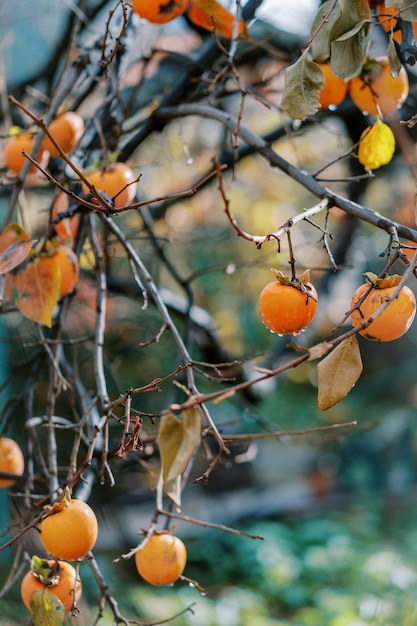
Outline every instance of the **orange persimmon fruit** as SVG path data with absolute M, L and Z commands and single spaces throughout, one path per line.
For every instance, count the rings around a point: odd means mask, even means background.
M 83 134 L 85 129 L 83 118 L 77 113 L 73 111 L 66 111 L 55 118 L 48 127 L 49 131 L 62 150 L 65 154 L 70 153 L 74 148 Z M 49 137 L 45 136 L 41 145 L 50 152 L 51 157 L 59 157 L 59 151 Z
M 169 585 L 174 583 L 181 575 L 184 571 L 187 559 L 187 552 L 184 543 L 177 537 L 168 532 L 156 533 L 144 540 L 143 546 L 135 554 L 135 562 L 137 570 L 141 577 L 149 583 L 153 585 Z
M 26 156 L 22 152 L 31 153 L 36 136 L 36 134 L 29 131 L 20 131 L 15 127 L 12 133 L 5 143 L 4 150 L 4 161 L 9 171 L 15 174 L 19 174 L 23 166 L 28 160 Z M 49 152 L 45 148 L 41 147 L 34 158 L 43 168 L 47 166 L 50 156 Z M 31 164 L 28 171 L 32 173 L 38 172 L 37 166 Z
M 24 457 L 21 449 L 15 440 L 7 437 L 0 437 L 0 472 L 8 472 L 17 475 L 22 475 L 24 470 Z M 14 479 L 0 478 L 0 488 L 8 487 L 14 484 Z
M 62 500 L 52 505 L 42 519 L 39 525 L 39 538 L 47 552 L 59 559 L 64 559 L 70 561 L 83 558 L 94 546 L 98 535 L 98 523 L 95 513 L 88 504 L 80 500 L 65 496 Z
M 75 252 L 68 246 L 64 244 L 59 244 L 55 249 L 52 255 L 52 257 L 56 262 L 60 270 L 60 280 L 59 297 L 62 297 L 73 292 L 79 279 L 79 261 Z
M 354 103 L 363 113 L 375 116 L 379 114 L 383 117 L 401 107 L 408 95 L 409 91 L 409 82 L 406 70 L 402 66 L 396 77 L 392 76 L 387 56 L 386 57 L 368 58 L 365 62 L 360 74 L 350 79 L 349 86 L 349 93 Z
M 76 602 L 80 599 L 82 591 L 82 584 L 74 567 L 65 561 L 45 560 L 33 556 L 31 570 L 24 575 L 21 584 L 21 597 L 27 609 L 31 610 L 30 600 L 32 595 L 35 591 L 47 590 L 53 594 L 62 602 L 65 613 L 69 613 Z
M 121 208 L 132 203 L 135 197 L 137 188 L 137 177 L 128 165 L 119 161 L 104 168 L 88 174 L 86 174 L 86 178 L 98 193 L 105 193 L 116 208 Z M 84 194 L 88 194 L 90 189 L 83 183 L 82 186 Z M 98 202 L 97 198 L 93 198 L 93 202 Z
M 64 239 L 73 239 L 77 232 L 80 217 L 78 213 L 77 213 L 69 217 L 66 217 L 55 223 L 54 224 L 55 231 L 60 238 Z M 51 216 L 53 221 L 57 219 L 59 215 L 68 211 L 69 207 L 69 197 L 65 192 L 61 192 L 57 197 L 52 208 L 52 212 Z
M 366 338 L 382 342 L 392 341 L 401 337 L 408 331 L 414 319 L 416 311 L 416 299 L 410 288 L 405 285 L 401 289 L 399 294 L 392 300 L 381 314 L 359 333 Z M 352 324 L 355 328 L 372 316 L 392 295 L 402 277 L 395 275 L 383 278 L 379 278 L 368 272 L 366 282 L 359 286 L 354 293 L 351 300 L 351 316 Z M 359 300 L 368 294 L 358 307 Z
M 329 63 L 319 64 L 324 76 L 324 84 L 320 94 L 320 106 L 323 108 L 332 108 L 338 106 L 346 97 L 348 90 L 348 83 L 343 78 L 336 76 L 333 72 Z
M 259 298 L 259 311 L 262 322 L 269 330 L 280 335 L 289 334 L 297 335 L 306 328 L 313 318 L 317 310 L 318 297 L 316 289 L 309 281 L 309 271 L 304 272 L 295 282 L 273 269 L 277 279 L 269 283 L 262 289 Z
M 188 8 L 189 0 L 132 0 L 132 8 L 133 12 L 153 23 L 163 24 L 168 22 L 183 14 L 186 10 Z

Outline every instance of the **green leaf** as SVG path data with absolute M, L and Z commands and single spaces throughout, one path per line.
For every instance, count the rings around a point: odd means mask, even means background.
M 310 58 L 308 48 L 294 64 L 287 68 L 285 74 L 285 84 L 281 104 L 282 109 L 295 119 L 304 120 L 309 116 L 314 114 L 320 107 L 319 97 L 324 83 L 324 77 L 321 68 Z
M 201 415 L 199 410 L 193 407 L 182 412 L 180 419 L 170 412 L 162 416 L 159 429 L 157 440 L 160 450 L 162 479 L 164 483 L 164 490 L 179 507 L 180 505 L 179 479 L 187 467 L 195 450 L 201 444 Z
M 340 0 L 341 13 L 330 32 L 330 62 L 332 70 L 336 75 L 348 80 L 359 73 L 365 60 L 367 51 L 370 41 L 371 12 L 367 0 Z
M 64 622 L 65 612 L 64 607 L 59 598 L 45 587 L 45 589 L 38 590 L 33 593 L 30 598 L 30 605 L 32 616 L 32 620 L 33 626 L 62 626 Z
M 318 364 L 318 408 L 324 411 L 330 408 L 346 397 L 359 378 L 363 369 L 361 357 L 356 335 L 353 335 L 346 339 Z
M 335 23 L 339 18 L 341 14 L 340 4 L 334 4 L 334 0 L 326 0 L 320 7 L 313 21 L 311 32 L 311 52 L 313 57 L 316 61 L 321 63 L 327 60 L 330 55 L 330 42 L 329 37 Z

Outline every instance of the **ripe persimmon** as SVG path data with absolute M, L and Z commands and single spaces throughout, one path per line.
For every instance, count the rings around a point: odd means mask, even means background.
M 407 10 L 401 12 L 393 6 L 386 7 L 384 3 L 380 3 L 377 9 L 378 20 L 383 29 L 387 32 L 392 32 L 393 39 L 398 43 L 402 43 L 402 32 L 398 24 L 398 18 L 400 17 L 406 20 L 408 19 Z M 417 23 L 413 22 L 412 24 L 415 38 L 417 37 Z
M 329 63 L 319 64 L 324 76 L 324 84 L 320 94 L 320 105 L 322 108 L 335 107 L 341 103 L 347 95 L 348 87 L 348 83 L 343 78 L 336 76 L 333 72 Z
M 143 545 L 135 554 L 135 561 L 137 570 L 144 580 L 153 585 L 169 585 L 175 582 L 180 576 L 184 570 L 187 559 L 187 552 L 184 543 L 177 537 L 168 532 L 154 533 L 149 539 L 145 539 Z
M 352 99 L 355 104 L 363 113 L 375 116 L 379 114 L 384 116 L 394 111 L 402 106 L 408 95 L 409 91 L 409 85 L 408 76 L 406 70 L 402 66 L 396 77 L 392 76 L 387 56 L 386 57 L 367 58 L 360 74 L 350 79 L 349 86 L 349 92 Z
M 19 174 L 23 166 L 28 160 L 26 156 L 21 152 L 24 151 L 29 155 L 32 150 L 36 135 L 36 134 L 29 131 L 19 131 L 15 128 L 13 133 L 12 133 L 6 142 L 4 148 L 4 161 L 9 171 L 15 174 Z M 49 161 L 49 152 L 44 148 L 40 148 L 34 159 L 43 167 L 46 167 Z M 33 173 L 38 171 L 37 167 L 32 163 L 29 168 L 29 173 Z
M 150 22 L 160 24 L 166 23 L 183 14 L 188 9 L 189 0 L 132 0 L 132 10 L 141 17 L 146 19 Z
M 65 613 L 69 613 L 75 603 L 79 601 L 82 591 L 82 583 L 76 572 L 75 568 L 65 561 L 45 560 L 38 557 L 33 557 L 31 569 L 23 578 L 21 584 L 21 597 L 27 609 L 31 611 L 30 600 L 32 594 L 36 591 L 47 590 L 55 595 L 63 604 Z
M 77 213 L 69 217 L 64 218 L 54 224 L 55 232 L 63 239 L 73 239 L 76 235 L 80 218 L 79 214 Z M 52 220 L 54 220 L 62 213 L 66 213 L 69 208 L 69 197 L 65 192 L 61 192 L 57 197 L 52 208 Z
M 403 286 L 398 296 L 394 298 L 380 315 L 365 328 L 358 333 L 367 338 L 382 342 L 398 339 L 408 331 L 414 319 L 416 310 L 416 300 L 414 294 L 408 286 Z M 378 279 L 374 274 L 367 274 L 368 281 L 358 287 L 351 299 L 351 320 L 354 327 L 358 326 L 373 315 L 390 297 L 395 290 L 402 277 L 396 275 Z M 369 290 L 368 294 L 358 308 L 354 308 L 360 300 Z M 369 292 L 370 284 L 372 284 L 372 288 Z
M 57 116 L 50 124 L 48 128 L 49 131 L 64 153 L 70 153 L 76 145 L 84 132 L 85 128 L 83 119 L 78 113 L 71 111 L 67 111 Z M 59 151 L 49 138 L 45 136 L 41 145 L 50 152 L 51 157 L 59 157 Z
M 24 470 L 24 457 L 21 449 L 15 440 L 7 437 L 0 437 L 0 471 L 18 475 L 22 475 Z M 14 479 L 0 478 L 0 488 L 8 487 L 14 484 Z
M 62 500 L 48 507 L 45 515 L 39 525 L 40 539 L 47 552 L 57 558 L 71 561 L 82 558 L 90 551 L 95 544 L 98 533 L 98 523 L 95 513 L 88 504 L 80 500 L 65 496 Z
M 305 272 L 297 281 L 293 281 L 274 270 L 276 280 L 267 284 L 261 292 L 259 299 L 259 311 L 262 323 L 270 330 L 281 335 L 288 334 L 297 335 L 308 326 L 316 313 L 318 298 L 316 289 L 309 281 L 309 273 Z
M 60 243 L 53 252 L 52 258 L 56 261 L 60 270 L 60 283 L 59 296 L 62 297 L 73 292 L 79 279 L 79 261 L 77 256 L 73 250 L 68 246 Z
M 135 197 L 137 188 L 136 176 L 130 167 L 124 163 L 117 162 L 101 169 L 86 175 L 86 179 L 94 186 L 97 192 L 104 192 L 113 203 L 116 208 L 121 208 L 132 203 Z M 83 183 L 82 185 L 84 194 L 88 194 L 90 189 Z M 93 199 L 94 203 L 97 200 Z

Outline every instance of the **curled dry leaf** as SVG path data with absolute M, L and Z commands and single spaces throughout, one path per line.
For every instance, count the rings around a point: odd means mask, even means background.
M 157 439 L 160 451 L 161 463 L 161 472 L 164 485 L 164 491 L 175 503 L 179 507 L 181 506 L 180 497 L 180 491 L 178 488 L 178 483 L 190 460 L 196 448 L 200 445 L 201 439 L 201 414 L 198 408 L 192 407 L 183 411 L 179 419 L 171 412 L 162 416 Z
M 316 360 L 321 358 L 326 354 L 328 353 L 332 345 L 325 341 L 324 341 L 315 345 L 308 349 L 309 355 L 308 361 L 311 361 Z
M 361 375 L 363 368 L 359 347 L 356 336 L 354 335 L 346 339 L 318 364 L 318 408 L 324 411 L 330 408 L 346 397 Z

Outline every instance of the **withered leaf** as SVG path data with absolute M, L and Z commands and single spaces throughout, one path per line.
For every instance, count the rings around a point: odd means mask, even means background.
M 363 368 L 359 347 L 357 340 L 356 335 L 353 335 L 346 339 L 338 346 L 318 364 L 318 408 L 324 411 L 330 408 L 346 397 L 361 375 Z
M 201 414 L 198 408 L 193 407 L 183 410 L 179 419 L 171 412 L 162 416 L 157 439 L 160 451 L 162 479 L 164 483 L 164 490 L 176 503 L 179 507 L 178 496 L 178 486 L 177 482 L 185 470 L 196 448 L 200 445 L 201 439 Z
M 323 73 L 320 67 L 310 58 L 308 49 L 306 49 L 296 62 L 285 70 L 285 82 L 283 94 L 281 102 L 281 108 L 295 119 L 304 120 L 309 116 L 314 114 L 320 108 L 320 93 L 323 87 L 324 81 Z

